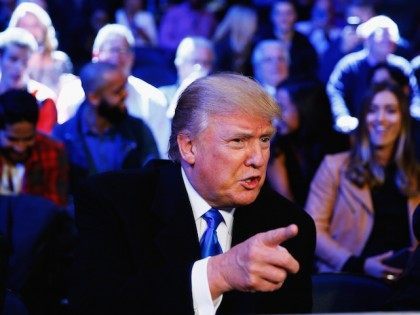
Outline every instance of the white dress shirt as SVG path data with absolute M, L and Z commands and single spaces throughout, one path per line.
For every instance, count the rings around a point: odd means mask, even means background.
M 16 195 L 22 192 L 23 180 L 25 172 L 25 166 L 19 163 L 15 165 L 11 165 L 4 162 L 3 167 L 0 173 L 1 174 L 0 189 L 0 194 L 5 195 Z
M 213 301 L 211 295 L 208 282 L 207 273 L 207 264 L 209 257 L 196 261 L 193 266 L 191 275 L 192 287 L 192 291 L 194 310 L 195 314 L 203 315 L 214 314 L 222 301 L 222 296 Z M 183 181 L 186 188 L 193 212 L 194 218 L 196 224 L 198 241 L 200 240 L 207 228 L 207 223 L 202 217 L 202 215 L 212 208 L 197 192 L 192 186 L 187 177 L 183 169 L 181 169 Z M 222 249 L 225 252 L 230 249 L 231 245 L 233 220 L 233 215 L 235 208 L 229 211 L 223 210 L 219 210 L 224 220 L 219 225 L 217 229 L 217 236 Z

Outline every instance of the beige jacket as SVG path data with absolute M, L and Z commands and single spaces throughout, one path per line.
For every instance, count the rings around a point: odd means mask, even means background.
M 311 184 L 310 191 L 305 208 L 315 221 L 317 232 L 317 242 L 316 247 L 317 265 L 320 272 L 340 271 L 342 267 L 349 257 L 353 255 L 360 255 L 367 241 L 373 227 L 374 211 L 370 191 L 368 187 L 359 188 L 345 177 L 345 172 L 349 159 L 349 152 L 332 155 L 327 155 L 320 166 Z M 420 193 L 416 196 L 408 198 L 409 228 L 413 244 L 416 242 L 412 230 L 412 216 L 416 206 L 420 203 Z

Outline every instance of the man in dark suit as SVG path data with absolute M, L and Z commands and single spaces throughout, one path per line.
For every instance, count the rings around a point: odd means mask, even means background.
M 172 161 L 158 161 L 141 171 L 103 174 L 90 179 L 76 198 L 76 218 L 80 236 L 71 301 L 79 314 L 188 314 L 275 313 L 310 312 L 312 303 L 311 274 L 315 243 L 315 231 L 313 222 L 307 214 L 264 184 L 271 137 L 275 131 L 272 121 L 279 115 L 278 107 L 256 82 L 240 75 L 220 74 L 196 80 L 180 96 L 173 121 L 169 152 Z

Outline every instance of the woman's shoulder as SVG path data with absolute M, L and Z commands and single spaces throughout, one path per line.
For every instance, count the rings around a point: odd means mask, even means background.
M 329 154 L 324 157 L 324 163 L 329 164 L 327 165 L 333 166 L 340 167 L 347 164 L 349 162 L 350 156 L 350 152 L 348 151 L 343 151 L 345 152 L 341 152 L 333 154 Z

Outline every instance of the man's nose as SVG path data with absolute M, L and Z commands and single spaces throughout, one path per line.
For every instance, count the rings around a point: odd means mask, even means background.
M 15 151 L 19 153 L 21 153 L 25 152 L 28 147 L 28 145 L 23 142 L 18 142 L 13 145 L 14 152 Z
M 261 143 L 258 142 L 250 146 L 247 161 L 246 159 L 246 164 L 247 166 L 251 166 L 257 168 L 259 168 L 263 166 L 265 162 L 265 157 Z

